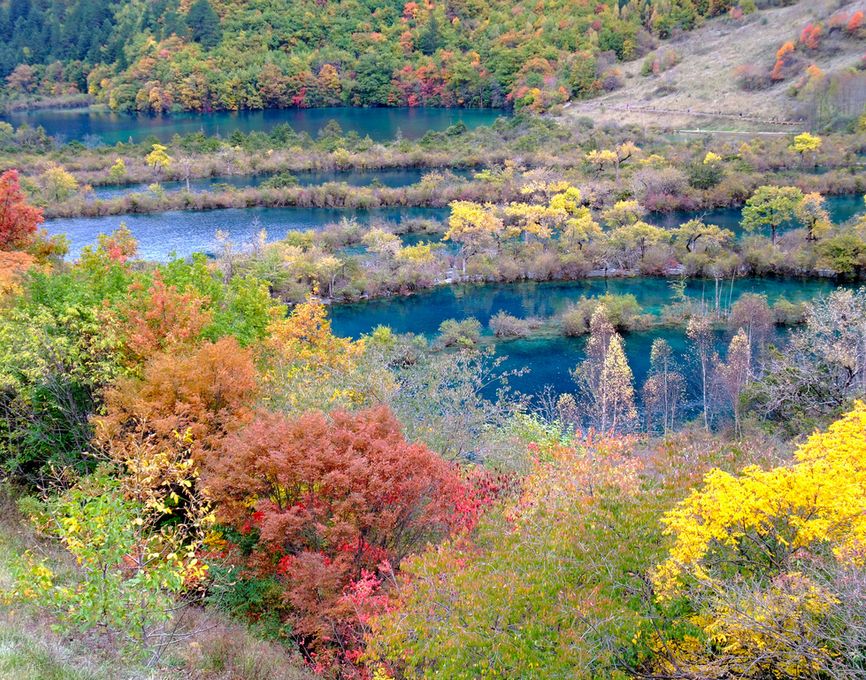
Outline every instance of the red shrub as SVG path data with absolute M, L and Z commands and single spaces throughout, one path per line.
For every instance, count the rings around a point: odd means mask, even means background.
M 456 468 L 421 445 L 406 442 L 390 409 L 380 407 L 356 413 L 336 412 L 329 416 L 313 411 L 292 420 L 281 414 L 261 413 L 248 427 L 225 441 L 222 452 L 207 465 L 204 477 L 207 492 L 216 503 L 218 519 L 256 542 L 247 556 L 236 558 L 254 574 L 275 576 L 284 587 L 283 614 L 305 652 L 326 665 L 352 660 L 344 651 L 357 648 L 368 607 L 378 608 L 386 605 L 378 587 L 382 577 L 406 555 L 472 520 L 479 510 L 469 485 L 461 481 Z
M 20 188 L 18 171 L 13 169 L 5 172 L 0 176 L 0 250 L 13 250 L 26 247 L 31 241 L 38 227 L 43 221 L 42 210 L 28 204 Z
M 802 30 L 799 42 L 809 49 L 814 50 L 818 48 L 821 34 L 821 26 L 812 24 L 810 23 Z
M 776 61 L 774 66 L 770 75 L 771 80 L 776 81 L 784 80 L 787 75 L 786 68 L 793 60 L 795 47 L 793 43 L 789 41 L 781 46 L 776 55 Z

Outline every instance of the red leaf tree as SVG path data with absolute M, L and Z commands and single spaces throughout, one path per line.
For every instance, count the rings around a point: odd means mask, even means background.
M 426 448 L 406 441 L 393 414 L 384 406 L 356 413 L 336 412 L 329 416 L 311 411 L 293 420 L 281 414 L 262 413 L 246 428 L 225 440 L 221 456 L 212 456 L 203 476 L 207 492 L 217 505 L 217 518 L 254 541 L 253 548 L 235 555 L 251 574 L 275 577 L 283 586 L 283 614 L 304 650 L 319 662 L 329 664 L 352 658 L 350 652 L 360 643 L 358 625 L 365 619 L 357 593 L 364 592 L 381 607 L 375 588 L 370 586 L 371 574 L 386 573 L 406 555 L 463 523 L 465 508 L 473 509 L 471 489 L 459 477 L 456 468 Z
M 20 187 L 18 171 L 13 169 L 5 172 L 0 176 L 0 250 L 12 250 L 25 248 L 31 242 L 38 227 L 43 221 L 43 215 L 42 210 L 28 204 Z
M 184 348 L 192 346 L 200 339 L 203 330 L 211 322 L 211 315 L 206 309 L 208 300 L 191 292 L 179 292 L 176 287 L 165 284 L 160 273 L 156 272 L 149 288 L 137 283 L 133 286 L 125 308 L 120 311 L 124 319 L 127 332 L 127 346 L 134 360 L 143 361 L 159 352 L 176 353 Z

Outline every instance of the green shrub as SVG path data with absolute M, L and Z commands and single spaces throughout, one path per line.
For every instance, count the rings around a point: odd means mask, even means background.
M 568 308 L 560 315 L 560 324 L 563 334 L 567 336 L 579 336 L 588 332 L 590 320 L 595 309 L 602 303 L 606 307 L 609 320 L 619 330 L 630 330 L 639 325 L 642 310 L 635 296 L 631 294 L 621 295 L 607 293 L 598 297 L 582 297 L 579 301 Z
M 439 347 L 449 347 L 468 348 L 477 345 L 479 341 L 482 328 L 480 322 L 476 319 L 470 318 L 462 321 L 458 321 L 454 319 L 449 319 L 442 322 L 439 328 L 439 337 L 436 343 Z

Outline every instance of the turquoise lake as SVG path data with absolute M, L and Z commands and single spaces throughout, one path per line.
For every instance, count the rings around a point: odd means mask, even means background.
M 518 317 L 549 317 L 555 315 L 583 296 L 597 296 L 606 293 L 633 294 L 647 313 L 657 314 L 672 300 L 669 280 L 654 278 L 632 278 L 628 279 L 593 279 L 571 282 L 556 282 L 474 285 L 441 287 L 411 296 L 389 298 L 332 307 L 330 311 L 334 333 L 356 338 L 381 325 L 388 326 L 396 332 L 422 334 L 430 338 L 435 336 L 442 321 L 452 318 L 460 320 L 472 317 L 479 319 L 488 335 L 487 323 L 494 314 L 501 310 Z M 574 391 L 575 385 L 569 373 L 584 357 L 585 338 L 571 338 L 556 336 L 500 341 L 496 343 L 497 354 L 505 358 L 500 370 L 530 369 L 526 375 L 510 378 L 510 385 L 526 394 L 537 395 L 549 384 L 557 393 Z M 682 365 L 690 364 L 690 351 L 684 334 L 680 328 L 657 328 L 647 331 L 626 333 L 624 337 L 626 353 L 638 387 L 645 381 L 649 368 L 650 349 L 654 338 L 664 338 L 670 342 Z M 770 304 L 783 297 L 791 301 L 806 301 L 835 290 L 836 286 L 830 281 L 808 280 L 741 279 L 734 282 L 732 302 L 746 291 L 766 295 Z M 689 281 L 685 292 L 689 297 L 711 303 L 714 296 L 713 281 Z M 718 332 L 718 350 L 723 357 L 730 333 Z M 780 330 L 780 339 L 788 331 Z
M 709 224 L 714 224 L 738 233 L 742 231 L 740 224 L 742 213 L 741 208 L 718 208 L 709 210 L 687 211 L 675 211 L 663 213 L 649 213 L 645 219 L 650 223 L 661 227 L 672 228 L 692 219 L 700 219 Z M 825 197 L 825 206 L 833 223 L 842 223 L 861 213 L 866 212 L 866 205 L 862 194 L 853 194 L 831 195 Z
M 330 121 L 336 121 L 345 132 L 353 131 L 376 141 L 390 140 L 400 135 L 409 139 L 419 138 L 430 130 L 439 131 L 457 123 L 463 123 L 469 128 L 492 124 L 498 117 L 510 115 L 508 111 L 497 109 L 427 108 L 366 108 L 333 107 L 312 109 L 271 109 L 260 111 L 197 113 L 182 113 L 159 116 L 103 112 L 86 109 L 51 109 L 10 113 L 0 117 L 15 126 L 43 127 L 47 134 L 63 141 L 77 140 L 96 143 L 138 142 L 152 136 L 161 141 L 168 141 L 174 136 L 200 132 L 226 137 L 236 130 L 247 133 L 257 131 L 268 132 L 278 125 L 287 123 L 297 132 L 307 132 L 314 137 Z

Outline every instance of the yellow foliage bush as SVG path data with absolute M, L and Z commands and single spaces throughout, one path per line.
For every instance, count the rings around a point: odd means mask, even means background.
M 662 604 L 684 599 L 688 604 L 688 623 L 702 635 L 685 637 L 667 646 L 669 663 L 688 668 L 704 677 L 812 677 L 828 667 L 840 652 L 825 640 L 834 626 L 828 622 L 839 602 L 827 573 L 864 566 L 866 550 L 866 404 L 857 401 L 852 410 L 824 431 L 813 434 L 796 452 L 792 463 L 765 471 L 753 465 L 737 476 L 716 469 L 708 473 L 702 486 L 664 516 L 665 533 L 674 538 L 667 557 L 652 574 L 657 595 Z

